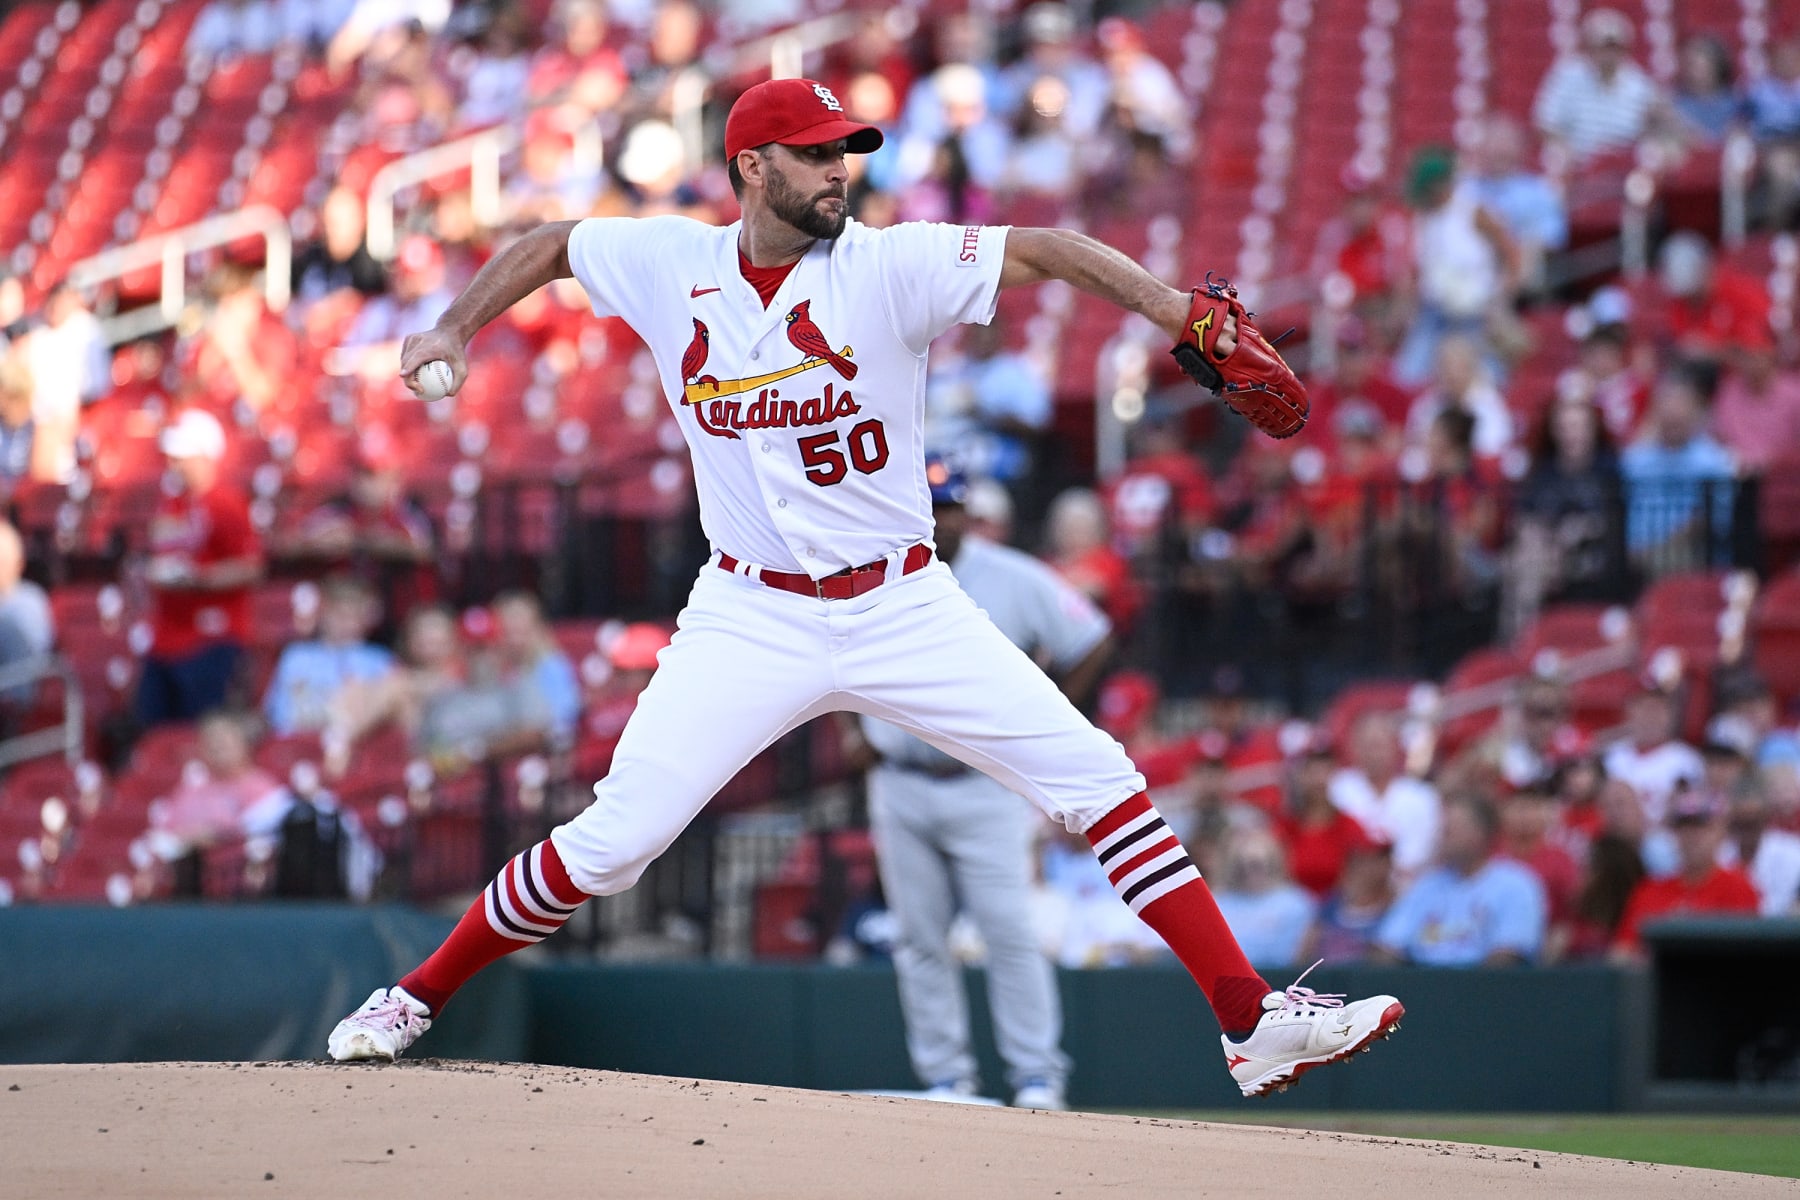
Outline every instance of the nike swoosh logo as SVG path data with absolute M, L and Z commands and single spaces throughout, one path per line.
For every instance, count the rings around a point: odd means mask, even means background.
M 690 298 L 697 298 L 714 292 L 721 291 L 720 287 L 702 288 L 695 284 L 690 291 Z

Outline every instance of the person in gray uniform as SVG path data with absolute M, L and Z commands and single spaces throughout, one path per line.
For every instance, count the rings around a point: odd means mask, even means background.
M 956 759 L 885 722 L 863 716 L 843 721 L 850 761 L 866 766 L 870 819 L 883 888 L 898 927 L 894 957 L 911 1065 L 932 1094 L 944 1098 L 974 1097 L 980 1090 L 961 975 L 948 940 L 957 912 L 968 912 L 985 944 L 990 1009 L 1016 1107 L 1062 1109 L 1069 1062 L 1061 1049 L 1061 1008 L 1052 966 L 1039 948 L 1030 913 L 1031 858 L 1037 817 L 1026 800 Z M 1077 704 L 1091 692 L 1113 650 L 1110 622 L 1094 605 L 1041 562 L 1017 550 L 967 534 L 967 480 L 940 457 L 927 457 L 937 552 L 960 584 L 1007 638 L 1039 662 Z

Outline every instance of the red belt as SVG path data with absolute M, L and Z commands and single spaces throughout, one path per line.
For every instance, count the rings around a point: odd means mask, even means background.
M 863 565 L 847 568 L 817 580 L 805 574 L 764 570 L 760 572 L 760 581 L 767 586 L 796 594 L 815 597 L 822 600 L 835 600 L 853 598 L 873 590 L 886 581 L 888 566 L 886 558 Z M 900 574 L 909 575 L 929 564 L 933 556 L 931 549 L 923 543 L 911 546 L 905 553 Z M 716 566 L 737 574 L 742 562 L 721 551 Z

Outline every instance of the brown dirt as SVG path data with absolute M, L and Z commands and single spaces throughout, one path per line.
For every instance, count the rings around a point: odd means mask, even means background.
M 846 1198 L 851 1197 L 1230 1197 L 1327 1195 L 1336 1200 L 1560 1194 L 1626 1200 L 1703 1196 L 1793 1196 L 1793 1180 L 1526 1151 L 1351 1135 L 1081 1114 L 1050 1114 L 540 1066 L 422 1061 L 386 1067 L 310 1063 L 0 1066 L 0 1197 L 382 1197 L 523 1196 Z

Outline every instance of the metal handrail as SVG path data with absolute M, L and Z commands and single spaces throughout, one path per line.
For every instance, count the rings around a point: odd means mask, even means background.
M 265 242 L 264 293 L 269 309 L 278 313 L 286 308 L 291 295 L 292 234 L 287 217 L 271 206 L 256 204 L 234 212 L 210 218 L 93 255 L 73 265 L 68 276 L 77 287 L 87 288 L 153 266 L 161 267 L 159 304 L 102 319 L 102 328 L 113 345 L 176 325 L 187 304 L 187 255 L 211 249 L 254 235 Z
M 413 153 L 385 165 L 372 178 L 367 201 L 366 244 L 371 257 L 384 262 L 392 259 L 397 251 L 395 198 L 402 189 L 467 167 L 471 173 L 470 207 L 477 222 L 486 227 L 498 226 L 504 220 L 501 186 L 501 159 L 523 141 L 522 122 L 504 124 Z M 597 174 L 603 158 L 603 142 L 597 121 L 584 122 L 572 132 L 575 141 L 573 165 L 578 170 Z
M 0 668 L 0 692 L 53 676 L 61 678 L 64 684 L 63 720 L 61 725 L 23 734 L 0 741 L 0 769 L 35 758 L 61 753 L 69 765 L 74 766 L 82 760 L 85 709 L 79 679 L 70 663 L 61 655 L 47 655 Z

